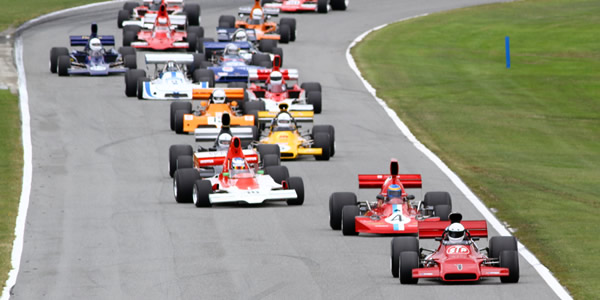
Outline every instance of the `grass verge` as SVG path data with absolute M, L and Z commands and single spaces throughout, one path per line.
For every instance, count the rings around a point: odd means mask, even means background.
M 576 299 L 594 299 L 600 292 L 596 272 L 600 267 L 600 241 L 597 237 L 600 206 L 600 42 L 597 37 L 600 26 L 600 7 L 597 0 L 532 0 L 473 7 L 429 16 L 391 25 L 370 35 L 352 51 L 365 78 L 377 89 L 378 95 L 393 108 L 419 139 L 446 162 L 476 193 L 489 207 L 496 208 L 498 217 L 517 230 L 515 234 L 567 287 Z M 504 36 L 511 36 L 512 69 L 505 68 Z
M 104 0 L 24 0 L 14 1 L 3 1 L 2 7 L 3 9 L 3 15 L 0 19 L 0 33 L 10 27 L 16 27 L 29 20 L 44 14 L 71 7 L 83 5 L 96 2 L 100 2 Z

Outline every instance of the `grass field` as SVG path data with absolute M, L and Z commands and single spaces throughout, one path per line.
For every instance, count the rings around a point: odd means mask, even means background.
M 497 215 L 516 229 L 516 236 L 548 266 L 577 299 L 595 299 L 600 293 L 597 271 L 600 267 L 600 240 L 598 236 L 600 209 L 600 91 L 600 3 L 596 0 L 538 0 L 481 6 L 438 14 L 392 25 L 370 35 L 352 51 L 362 73 L 377 90 L 379 96 L 393 108 L 419 139 L 445 161 L 476 193 L 488 206 L 498 210 Z M 512 69 L 505 68 L 504 36 L 511 36 Z
M 103 0 L 26 0 L 14 1 L 3 1 L 2 5 L 3 11 L 3 15 L 0 19 L 0 32 L 1 32 L 10 27 L 17 27 L 21 24 L 31 19 L 50 12 L 76 6 L 97 2 L 101 2 Z

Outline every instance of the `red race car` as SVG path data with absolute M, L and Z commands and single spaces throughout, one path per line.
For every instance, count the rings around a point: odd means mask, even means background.
M 196 26 L 191 26 L 187 27 L 187 19 L 185 15 L 179 16 L 170 16 L 167 11 L 166 4 L 162 3 L 157 14 L 146 14 L 144 18 L 144 26 L 134 25 L 125 25 L 123 28 L 123 45 L 141 49 L 165 50 L 170 49 L 186 49 L 191 52 L 195 52 L 198 46 L 198 42 L 200 38 L 204 37 L 204 31 L 202 27 Z
M 516 283 L 519 279 L 519 267 L 517 241 L 513 236 L 497 236 L 490 239 L 488 248 L 480 249 L 475 242 L 481 237 L 488 238 L 486 220 L 476 221 L 462 221 L 462 215 L 458 213 L 451 213 L 450 221 L 429 223 L 419 227 L 419 238 L 434 238 L 441 243 L 436 250 L 420 249 L 418 237 L 396 237 L 392 240 L 391 247 L 392 276 L 399 277 L 401 284 L 416 284 L 420 278 L 433 278 L 448 282 L 465 281 L 477 281 L 484 277 L 500 277 L 501 283 Z
M 392 159 L 390 165 L 390 174 L 359 175 L 359 188 L 378 188 L 382 189 L 374 202 L 365 201 L 359 203 L 355 194 L 350 192 L 337 192 L 332 194 L 329 199 L 330 221 L 331 228 L 335 230 L 342 230 L 343 235 L 355 235 L 359 233 L 390 234 L 418 234 L 421 223 L 436 222 L 447 219 L 451 211 L 451 199 L 448 192 L 430 192 L 426 193 L 423 201 L 414 201 L 415 196 L 406 194 L 405 188 L 421 188 L 422 183 L 420 174 L 398 174 L 399 168 L 397 160 Z
M 350 0 L 262 0 L 261 3 L 266 8 L 279 8 L 281 12 L 312 12 L 327 13 L 330 8 L 334 10 L 346 10 Z
M 156 14 L 159 9 L 161 4 L 166 4 L 167 13 L 170 15 L 183 15 L 187 16 L 189 26 L 190 25 L 199 26 L 200 22 L 200 5 L 195 3 L 184 5 L 183 0 L 143 0 L 142 5 L 138 2 L 129 1 L 124 3 L 123 8 L 119 11 L 117 20 L 118 24 L 118 28 L 122 28 L 124 25 L 135 23 L 135 21 L 143 21 L 145 14 Z

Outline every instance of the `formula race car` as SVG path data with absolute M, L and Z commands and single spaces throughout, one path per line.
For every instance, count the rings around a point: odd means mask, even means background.
M 242 44 L 237 44 L 240 49 L 240 55 L 247 61 L 251 61 L 253 54 L 259 53 L 269 55 L 271 59 L 268 61 L 273 61 L 274 55 L 279 55 L 283 63 L 283 49 L 279 47 L 276 40 L 267 40 L 269 39 L 258 40 L 254 29 L 234 28 L 217 28 L 217 39 L 218 43 L 214 43 L 212 38 L 203 38 L 204 44 L 205 46 L 207 42 L 213 42 L 209 46 L 208 51 L 205 51 L 203 46 L 199 47 L 199 52 L 204 52 L 208 61 L 209 59 L 215 56 L 215 53 L 223 52 L 223 51 L 229 43 L 240 43 Z M 247 45 L 243 42 L 250 43 Z
M 285 201 L 290 205 L 301 205 L 304 201 L 304 186 L 301 177 L 290 177 L 287 168 L 283 166 L 268 166 L 263 170 L 259 169 L 258 154 L 252 150 L 242 150 L 240 138 L 232 137 L 228 151 L 202 152 L 195 153 L 193 158 L 194 168 L 176 168 L 173 179 L 173 188 L 176 202 L 193 202 L 196 207 L 208 207 L 214 204 L 225 203 L 237 203 L 260 204 L 266 201 Z M 203 179 L 197 169 L 221 164 L 222 171 L 214 176 Z
M 263 144 L 277 145 L 282 159 L 295 159 L 300 155 L 314 155 L 317 160 L 329 160 L 335 153 L 335 131 L 333 126 L 329 125 L 318 125 L 313 127 L 311 132 L 304 132 L 300 131 L 297 121 L 299 120 L 307 122 L 312 122 L 313 112 L 287 112 L 287 104 L 284 103 L 280 105 L 281 110 L 272 120 L 267 137 L 260 139 L 258 143 Z M 259 112 L 259 120 L 265 120 L 260 118 L 261 112 Z
M 379 188 L 380 192 L 377 196 L 375 202 L 364 201 L 359 203 L 354 193 L 346 192 L 336 192 L 331 195 L 329 201 L 330 223 L 331 228 L 335 230 L 342 230 L 343 235 L 355 235 L 359 233 L 388 234 L 418 234 L 421 224 L 431 222 L 438 222 L 442 220 L 447 220 L 452 207 L 450 194 L 446 192 L 427 192 L 423 201 L 414 201 L 414 195 L 408 195 L 404 188 L 421 188 L 422 184 L 421 176 L 417 174 L 399 174 L 399 167 L 397 159 L 392 159 L 390 165 L 390 174 L 358 175 L 359 188 Z
M 338 10 L 346 10 L 349 4 L 349 0 L 261 0 L 261 4 L 266 8 L 276 8 L 283 12 L 312 12 L 327 13 L 329 9 Z
M 269 39 L 276 40 L 282 43 L 286 43 L 296 40 L 296 20 L 293 18 L 282 18 L 279 24 L 268 20 L 273 17 L 277 17 L 279 13 L 279 9 L 275 8 L 265 8 L 261 7 L 260 0 L 255 0 L 255 3 L 253 7 L 240 7 L 238 14 L 241 18 L 247 18 L 238 20 L 234 16 L 226 15 L 220 16 L 218 28 L 239 28 L 254 29 L 257 40 Z
M 191 26 L 187 27 L 187 19 L 185 15 L 177 15 L 169 16 L 166 9 L 166 5 L 162 3 L 156 15 L 148 13 L 144 16 L 143 25 L 135 24 L 127 24 L 131 21 L 124 22 L 123 31 L 123 46 L 131 46 L 135 48 L 159 50 L 174 49 L 186 49 L 191 52 L 196 52 L 198 45 L 198 39 L 204 37 L 204 31 L 202 27 L 196 26 Z
M 125 75 L 125 84 L 126 82 L 125 94 L 129 97 L 133 97 L 137 95 L 138 99 L 161 100 L 175 100 L 182 99 L 191 100 L 192 98 L 194 89 L 209 88 L 209 81 L 214 80 L 208 72 L 197 67 L 203 59 L 200 54 L 164 53 L 159 54 L 154 53 L 145 55 L 146 66 L 154 64 L 154 74 L 152 78 L 147 78 L 145 70 L 132 69 L 127 71 Z M 193 74 L 190 80 L 188 74 Z
M 129 69 L 135 69 L 137 65 L 136 60 L 136 50 L 130 47 L 121 47 L 118 53 L 114 48 L 106 49 L 103 46 L 115 46 L 114 36 L 110 35 L 97 35 L 97 24 L 91 24 L 91 35 L 84 35 L 70 36 L 70 46 L 83 46 L 84 50 L 74 50 L 70 51 L 64 47 L 53 47 L 50 51 L 50 72 L 56 73 L 60 76 L 66 76 L 74 74 L 89 75 L 106 75 L 118 73 L 124 73 Z
M 475 242 L 481 237 L 488 238 L 486 221 L 462 221 L 462 215 L 453 212 L 450 216 L 450 221 L 430 223 L 419 228 L 419 237 L 424 238 L 433 238 L 440 243 L 436 250 L 423 249 L 419 247 L 419 241 L 417 237 L 396 237 L 391 241 L 392 276 L 399 277 L 401 284 L 416 284 L 420 278 L 435 278 L 446 282 L 467 281 L 477 281 L 484 277 L 500 277 L 501 283 L 516 283 L 519 279 L 519 267 L 517 241 L 513 236 L 497 236 L 489 239 L 489 248 L 480 249 Z
M 188 21 L 188 25 L 195 26 L 199 26 L 200 22 L 200 4 L 183 4 L 184 0 L 144 0 L 141 5 L 137 2 L 125 2 L 122 10 L 119 11 L 117 20 L 118 24 L 118 28 L 122 28 L 124 22 L 132 23 L 127 21 L 137 21 L 143 24 L 143 19 L 146 14 L 156 14 L 159 9 L 161 4 L 165 3 L 167 12 L 170 15 L 185 15 Z
M 252 127 L 254 139 L 258 139 L 258 130 L 255 122 L 256 118 L 255 115 L 246 113 L 244 106 L 246 92 L 241 88 L 205 88 L 193 90 L 192 102 L 175 102 L 171 103 L 171 111 L 170 115 L 171 123 L 171 129 L 178 133 L 185 133 L 194 132 L 198 128 L 204 128 L 204 132 L 208 130 L 217 134 L 223 125 L 223 115 L 228 113 L 231 126 L 247 126 Z

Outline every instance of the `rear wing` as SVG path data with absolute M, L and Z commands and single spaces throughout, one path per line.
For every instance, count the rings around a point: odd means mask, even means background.
M 185 15 L 169 15 L 168 17 L 170 21 L 171 25 L 183 26 L 187 25 L 187 16 Z M 156 13 L 146 13 L 144 16 L 143 21 L 145 24 L 149 23 L 153 25 L 154 24 L 158 14 Z
M 188 64 L 194 62 L 194 58 L 192 54 L 174 53 L 166 53 L 162 54 L 156 53 L 145 54 L 145 60 L 146 64 L 165 64 L 170 61 L 172 61 L 178 64 Z
M 419 221 L 418 225 L 419 233 L 419 238 L 431 238 L 442 237 L 445 230 L 451 223 L 450 221 L 429 221 L 428 222 L 426 218 L 424 221 Z M 488 237 L 487 226 L 487 222 L 484 220 L 467 220 L 460 222 L 469 232 L 472 237 L 479 237 L 486 238 Z
M 276 17 L 279 15 L 280 9 L 278 8 L 266 7 L 262 7 L 263 13 L 264 16 L 272 17 Z M 250 15 L 253 8 L 254 7 L 240 7 L 238 11 L 238 15 L 241 17 L 248 16 Z
M 273 69 L 269 68 L 270 69 L 249 69 L 248 72 L 250 81 L 263 81 L 261 82 L 267 81 Z M 298 80 L 299 76 L 299 73 L 297 69 L 280 69 L 279 71 L 281 72 L 284 80 Z
M 196 167 L 207 167 L 214 166 L 223 165 L 227 157 L 227 150 L 223 151 L 219 151 L 199 152 L 194 153 L 194 159 Z M 246 149 L 242 150 L 246 160 L 250 164 L 254 164 L 258 163 L 258 153 L 251 149 Z
M 183 5 L 184 0 L 164 0 L 164 2 L 168 5 Z M 145 5 L 154 3 L 153 2 L 153 0 L 143 0 L 143 2 Z
M 233 28 L 229 28 L 217 27 L 217 39 L 219 42 L 223 42 L 232 41 L 233 37 L 233 35 L 236 31 L 241 29 Z M 258 40 L 257 39 L 256 34 L 254 29 L 245 29 L 245 31 L 248 41 L 249 41 L 253 42 Z
M 241 49 L 250 50 L 251 46 L 249 42 L 204 42 L 204 45 L 205 53 L 208 53 L 205 51 L 211 51 L 220 52 L 224 51 L 225 47 L 230 44 L 234 44 L 238 46 Z
M 245 90 L 242 88 L 220 88 L 226 92 L 226 98 L 229 100 L 244 100 Z M 202 88 L 198 89 L 193 89 L 192 99 L 197 100 L 209 100 L 215 88 Z
M 312 111 L 288 111 L 289 114 L 294 118 L 296 122 L 313 122 L 314 116 L 314 112 Z M 259 111 L 258 114 L 258 118 L 260 123 L 271 123 L 273 119 L 277 116 L 279 112 L 267 111 Z
M 206 128 L 200 127 L 195 129 L 194 134 L 196 142 L 208 141 L 212 141 L 216 140 L 222 129 L 216 128 Z M 253 131 L 251 127 L 240 127 L 237 126 L 229 128 L 232 135 L 238 137 L 242 140 L 253 140 L 254 136 Z
M 392 178 L 392 175 L 388 174 L 359 174 L 358 177 L 359 184 L 359 188 L 381 188 L 385 182 L 388 178 Z M 405 188 L 422 188 L 422 180 L 420 174 L 399 174 L 395 175 L 397 180 L 399 180 Z
M 91 38 L 94 38 L 89 35 L 73 35 L 69 37 L 70 39 L 70 45 L 73 46 L 86 46 Z M 115 39 L 113 35 L 99 35 L 95 38 L 99 38 L 103 46 L 114 46 L 115 44 Z

